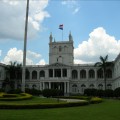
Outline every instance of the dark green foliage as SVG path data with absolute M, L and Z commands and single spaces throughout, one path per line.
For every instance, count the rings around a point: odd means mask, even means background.
M 96 96 L 103 97 L 104 95 L 104 90 L 97 90 L 96 92 Z
M 79 101 L 81 102 L 77 102 L 63 103 L 45 103 L 39 104 L 41 103 L 33 104 L 35 103 L 29 104 L 0 104 L 0 109 L 38 109 L 53 108 L 60 108 L 67 107 L 82 106 L 87 105 L 90 103 L 86 101 Z
M 119 87 L 115 89 L 114 92 L 114 96 L 116 97 L 120 97 L 120 87 Z
M 13 89 L 9 91 L 6 93 L 13 94 L 17 94 L 22 93 L 21 89 Z
M 45 97 L 49 97 L 60 96 L 64 95 L 63 91 L 56 89 L 45 89 L 42 91 L 42 95 Z
M 88 96 L 96 96 L 97 90 L 97 89 L 92 88 L 94 89 L 88 89 L 90 88 L 84 90 L 84 94 Z
M 32 89 L 26 88 L 25 91 L 27 93 L 37 96 L 41 95 L 41 91 L 36 89 Z
M 114 95 L 114 91 L 110 89 L 106 89 L 104 92 L 104 96 L 107 97 L 113 97 Z

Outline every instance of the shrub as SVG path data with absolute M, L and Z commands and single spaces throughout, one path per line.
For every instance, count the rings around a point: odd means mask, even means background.
M 97 103 L 101 103 L 102 101 L 102 99 L 97 97 L 93 97 L 90 99 L 90 103 L 95 104 Z
M 98 90 L 93 88 L 91 89 L 87 88 L 89 89 L 85 89 L 84 91 L 84 95 L 91 96 L 96 96 L 97 91 Z
M 120 97 L 120 87 L 119 87 L 115 89 L 114 92 L 114 96 L 116 97 Z
M 37 103 L 27 104 L 0 104 L 0 109 L 38 109 L 53 108 L 60 108 L 67 107 L 82 106 L 90 104 L 86 101 L 81 101 L 79 102 L 74 102 L 66 103 L 68 102 L 64 103 L 39 103 L 35 104 Z
M 23 100 L 32 98 L 32 95 L 26 93 L 16 94 L 11 94 L 1 93 L 0 96 L 0 100 L 5 101 L 10 101 Z
M 106 89 L 104 92 L 104 96 L 107 97 L 113 97 L 114 94 L 113 90 L 109 89 Z
M 103 97 L 104 95 L 104 90 L 97 90 L 96 92 L 96 96 Z
M 27 88 L 26 90 L 25 88 L 25 92 L 33 95 L 39 96 L 41 93 L 41 91 L 36 89 L 31 89 Z
M 42 91 L 42 95 L 45 97 L 51 97 L 60 96 L 64 94 L 63 91 L 55 89 L 45 89 Z

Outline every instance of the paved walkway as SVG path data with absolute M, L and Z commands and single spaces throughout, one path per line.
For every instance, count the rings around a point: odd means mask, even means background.
M 59 99 L 67 102 L 75 102 L 84 101 L 86 100 L 74 99 Z

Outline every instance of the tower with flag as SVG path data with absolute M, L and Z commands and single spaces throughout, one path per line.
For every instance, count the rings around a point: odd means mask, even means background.
M 62 42 L 63 40 L 63 24 L 60 24 L 59 27 L 60 30 L 62 30 Z

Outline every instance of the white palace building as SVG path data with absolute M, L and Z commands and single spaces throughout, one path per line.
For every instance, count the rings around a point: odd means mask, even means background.
M 69 35 L 69 40 L 67 41 L 58 41 L 60 42 L 53 41 L 52 33 L 49 38 L 49 64 L 47 65 L 30 65 L 25 67 L 27 67 L 25 85 L 26 88 L 33 88 L 41 90 L 46 89 L 58 89 L 58 88 L 64 91 L 64 94 L 68 94 L 70 93 L 74 94 L 79 93 L 83 93 L 85 88 L 91 88 L 104 89 L 105 87 L 104 85 L 103 72 L 99 67 L 95 67 L 94 64 L 74 64 L 74 54 L 73 52 L 74 48 L 73 43 L 73 39 L 71 33 Z M 118 87 L 120 87 L 120 55 L 118 55 L 114 62 L 113 60 L 114 66 L 107 68 L 107 84 L 106 84 L 108 89 L 113 89 L 113 90 Z M 6 78 L 5 67 L 7 65 L 0 63 L 0 87 L 2 87 L 2 83 L 5 78 Z M 21 84 L 20 82 L 19 87 Z

